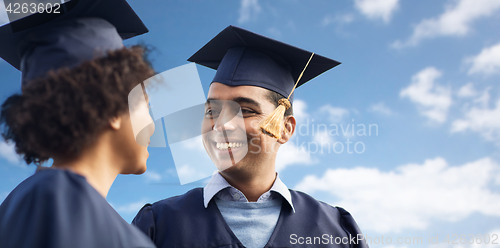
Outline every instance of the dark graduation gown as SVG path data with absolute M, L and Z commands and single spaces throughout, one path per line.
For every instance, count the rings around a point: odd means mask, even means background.
M 154 241 L 158 248 L 177 247 L 201 248 L 210 247 L 239 248 L 244 247 L 228 226 L 216 205 L 215 201 L 210 201 L 207 208 L 203 207 L 203 188 L 196 188 L 180 196 L 169 198 L 152 204 L 146 204 L 136 216 L 132 223 L 144 232 Z M 265 247 L 316 247 L 369 248 L 364 242 L 352 242 L 352 238 L 361 233 L 353 218 L 346 210 L 320 202 L 305 193 L 290 190 L 295 210 L 294 214 L 291 207 L 283 201 L 281 212 L 274 231 Z M 339 244 L 335 244 L 335 238 L 337 238 Z
M 39 247 L 62 248 L 99 248 L 128 247 L 155 247 L 153 243 L 139 230 L 125 221 L 93 187 L 89 185 L 84 177 L 67 171 L 55 169 L 44 169 L 38 171 L 15 188 L 0 206 L 0 248 L 35 248 Z

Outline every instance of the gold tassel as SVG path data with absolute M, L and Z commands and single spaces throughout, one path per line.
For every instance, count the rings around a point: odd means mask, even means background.
M 283 98 L 279 100 L 279 104 L 277 108 L 268 116 L 266 118 L 260 125 L 260 130 L 261 128 L 262 132 L 274 138 L 279 139 L 281 138 L 282 126 L 285 111 L 292 106 L 288 99 Z
M 278 102 L 278 107 L 259 124 L 259 126 L 262 132 L 274 138 L 279 139 L 281 138 L 282 129 L 283 125 L 284 114 L 287 109 L 291 107 L 291 104 L 289 100 L 290 97 L 293 93 L 304 72 L 312 58 L 314 54 L 313 52 L 303 70 L 299 76 L 296 83 L 291 92 L 287 98 L 280 99 Z

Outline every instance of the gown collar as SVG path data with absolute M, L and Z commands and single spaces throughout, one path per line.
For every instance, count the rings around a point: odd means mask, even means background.
M 207 208 L 209 203 L 219 192 L 223 193 L 226 188 L 229 188 L 228 193 L 232 195 L 236 193 L 244 197 L 235 200 L 241 201 L 246 199 L 242 193 L 237 189 L 229 184 L 219 172 L 215 171 L 212 176 L 208 184 L 204 188 L 203 192 L 204 204 L 205 208 Z M 273 192 L 277 193 L 283 197 L 288 203 L 295 213 L 295 210 L 292 201 L 290 192 L 286 185 L 280 179 L 278 173 L 273 185 L 269 191 L 264 193 L 259 199 L 258 202 L 263 201 Z

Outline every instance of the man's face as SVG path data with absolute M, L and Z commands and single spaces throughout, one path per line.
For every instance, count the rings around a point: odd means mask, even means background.
M 229 86 L 216 82 L 211 84 L 208 94 L 207 103 L 205 107 L 205 115 L 202 126 L 203 142 L 205 149 L 220 171 L 226 170 L 231 167 L 228 171 L 255 170 L 259 166 L 265 165 L 275 160 L 277 149 L 279 145 L 276 139 L 270 137 L 262 133 L 259 128 L 259 123 L 275 109 L 275 105 L 267 99 L 268 90 L 259 87 L 251 86 Z M 241 107 L 241 116 L 236 116 L 235 106 L 238 111 Z

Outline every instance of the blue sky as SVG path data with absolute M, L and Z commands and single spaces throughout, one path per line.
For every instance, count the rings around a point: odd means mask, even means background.
M 480 247 L 476 245 L 448 245 L 442 241 L 448 235 L 500 234 L 500 62 L 500 0 L 402 1 L 398 0 L 308 1 L 288 0 L 265 1 L 253 0 L 229 1 L 128 1 L 150 29 L 150 33 L 127 41 L 128 45 L 142 42 L 156 47 L 152 57 L 156 71 L 161 72 L 187 63 L 186 59 L 228 25 L 236 25 L 340 61 L 341 65 L 300 87 L 295 93 L 294 110 L 304 132 L 295 136 L 290 143 L 282 147 L 277 162 L 280 176 L 288 187 L 304 191 L 325 202 L 344 207 L 354 216 L 363 232 L 372 237 L 423 237 L 421 245 L 371 244 L 371 247 Z M 143 204 L 183 193 L 194 187 L 204 186 L 203 180 L 180 186 L 169 148 L 149 148 L 148 172 L 140 176 L 119 176 L 113 185 L 107 199 L 128 222 Z M 34 165 L 26 166 L 17 159 L 11 146 L 0 141 L 0 202 L 18 184 L 34 172 Z M 5 62 L 0 60 L 0 102 L 10 95 L 20 91 L 20 73 Z M 211 69 L 197 66 L 205 92 L 214 73 Z M 370 126 L 377 127 L 378 133 L 362 135 L 361 128 Z M 355 126 L 356 134 L 344 135 L 341 130 Z M 428 236 L 440 238 L 439 245 L 429 245 Z M 0 23 L 6 23 L 6 15 L 0 12 Z M 351 141 L 350 154 L 346 148 Z

